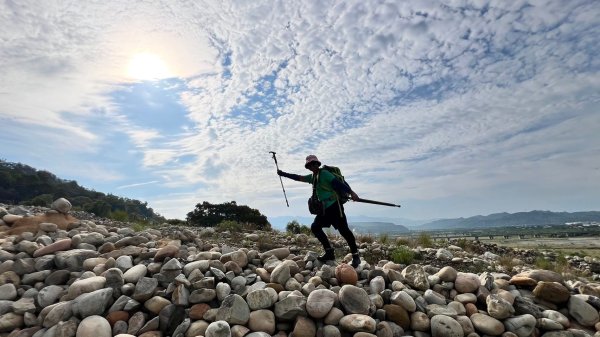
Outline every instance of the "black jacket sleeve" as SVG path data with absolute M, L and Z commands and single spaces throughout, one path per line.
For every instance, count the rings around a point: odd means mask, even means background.
M 296 174 L 292 174 L 284 172 L 284 171 L 279 170 L 277 171 L 278 175 L 294 180 L 298 181 L 302 181 L 302 176 Z

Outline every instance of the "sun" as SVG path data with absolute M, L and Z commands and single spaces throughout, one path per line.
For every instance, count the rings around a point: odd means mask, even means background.
M 133 56 L 129 62 L 128 71 L 129 77 L 136 80 L 157 80 L 171 77 L 168 67 L 162 59 L 158 55 L 150 53 L 140 53 Z

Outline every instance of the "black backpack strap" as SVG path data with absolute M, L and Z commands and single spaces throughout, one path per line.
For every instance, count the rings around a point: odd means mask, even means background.
M 320 169 L 318 174 L 313 174 L 312 185 L 312 190 L 313 190 L 312 194 L 314 198 L 317 198 L 316 190 L 316 186 L 318 182 L 319 177 Z

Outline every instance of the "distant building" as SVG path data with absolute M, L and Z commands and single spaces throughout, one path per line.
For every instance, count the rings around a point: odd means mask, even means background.
M 568 222 L 566 223 L 565 224 L 565 225 L 570 226 L 579 226 L 583 225 L 583 222 Z

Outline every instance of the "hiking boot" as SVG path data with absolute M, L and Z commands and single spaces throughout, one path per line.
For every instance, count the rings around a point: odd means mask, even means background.
M 359 265 L 361 261 L 360 260 L 359 253 L 353 253 L 352 255 L 352 259 L 351 264 L 353 268 L 357 268 Z
M 322 256 L 318 257 L 318 260 L 322 262 L 330 261 L 331 260 L 335 260 L 334 249 L 332 248 L 328 248 L 324 250 L 326 251 L 325 252 Z

